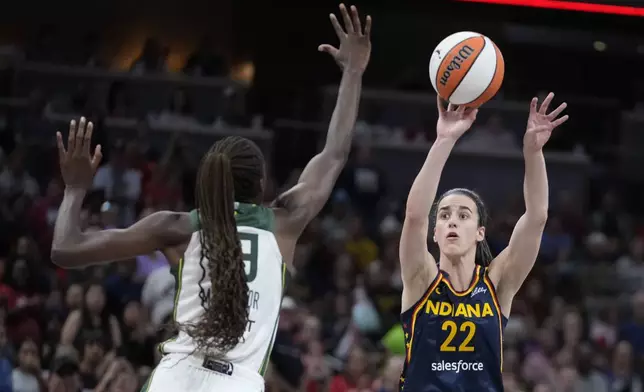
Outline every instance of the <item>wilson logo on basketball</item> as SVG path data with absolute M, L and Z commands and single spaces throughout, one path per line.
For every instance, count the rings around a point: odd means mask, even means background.
M 473 48 L 468 45 L 464 45 L 452 59 L 445 69 L 439 80 L 439 83 L 444 86 L 446 86 L 453 71 L 461 69 L 461 64 L 471 56 L 475 51 Z

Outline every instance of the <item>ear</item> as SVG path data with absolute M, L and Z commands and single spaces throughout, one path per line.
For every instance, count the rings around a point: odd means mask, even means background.
M 482 226 L 477 229 L 477 233 L 476 238 L 477 242 L 480 242 L 484 240 L 485 238 L 485 231 L 486 231 L 485 227 Z
M 432 241 L 433 239 L 434 244 L 435 243 L 437 242 L 436 237 L 436 227 L 434 227 Z

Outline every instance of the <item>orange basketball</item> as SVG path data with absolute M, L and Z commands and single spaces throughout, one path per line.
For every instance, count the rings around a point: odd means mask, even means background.
M 493 97 L 499 90 L 503 81 L 505 68 L 504 60 L 501 52 L 492 40 L 485 36 L 474 32 L 459 32 L 449 36 L 440 42 L 432 54 L 429 65 L 429 74 L 431 82 L 438 95 L 453 104 L 471 107 L 479 107 Z

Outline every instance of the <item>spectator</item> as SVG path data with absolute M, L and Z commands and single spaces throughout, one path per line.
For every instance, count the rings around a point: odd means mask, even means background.
M 367 372 L 368 366 L 368 362 L 365 351 L 360 346 L 354 346 L 351 350 L 349 354 L 345 368 L 343 373 L 334 377 L 331 381 L 329 389 L 329 392 L 349 392 L 353 390 L 356 390 L 361 392 L 370 388 L 372 382 L 371 377 Z
M 351 220 L 348 231 L 348 240 L 346 244 L 346 250 L 349 255 L 353 257 L 361 271 L 365 271 L 369 264 L 377 259 L 378 255 L 378 248 L 374 241 L 370 238 L 368 236 L 364 229 L 363 220 L 356 216 Z
M 105 292 L 101 285 L 94 283 L 89 286 L 85 295 L 85 305 L 83 309 L 75 310 L 70 313 L 63 326 L 60 339 L 61 344 L 66 345 L 74 346 L 78 348 L 83 347 L 83 343 L 87 336 L 102 336 L 106 343 L 105 347 L 109 350 L 120 347 L 122 341 L 121 332 L 116 317 L 109 313 L 105 307 Z
M 575 386 L 575 392 L 601 392 L 609 390 L 609 384 L 606 376 L 593 365 L 593 351 L 589 344 L 584 344 L 579 347 L 578 356 L 578 373 L 579 378 Z
M 304 373 L 304 366 L 302 362 L 302 350 L 297 343 L 295 338 L 297 331 L 296 317 L 297 317 L 298 308 L 294 300 L 289 297 L 284 297 L 282 301 L 279 322 L 274 345 L 271 354 L 271 361 L 274 367 L 274 371 L 273 376 L 276 380 L 276 384 L 287 390 L 297 390 L 302 380 Z
M 644 239 L 635 236 L 629 243 L 628 253 L 620 257 L 617 261 L 617 270 L 620 276 L 621 281 L 633 292 L 643 287 L 644 287 Z
M 124 341 L 121 352 L 131 365 L 138 367 L 154 367 L 154 353 L 156 345 L 156 338 L 153 330 L 150 326 L 140 303 L 136 301 L 130 301 L 125 307 L 123 318 L 123 329 Z
M 22 148 L 18 148 L 12 152 L 8 159 L 8 163 L 0 173 L 0 192 L 2 192 L 6 195 L 25 195 L 31 198 L 35 198 L 39 193 L 39 188 L 37 183 L 33 177 L 26 171 L 25 166 L 26 151 Z
M 104 339 L 101 332 L 94 331 L 92 332 L 87 332 L 84 337 L 82 347 L 82 356 L 79 364 L 78 365 L 79 373 L 81 377 L 83 386 L 88 389 L 94 389 L 98 384 L 101 375 L 101 371 L 104 366 L 106 352 Z
M 612 375 L 611 390 L 618 392 L 640 392 L 644 391 L 644 385 L 640 377 L 633 373 L 633 350 L 631 346 L 628 342 L 622 341 L 617 346 L 614 352 L 612 360 Z
M 123 225 L 133 221 L 133 215 L 134 205 L 139 199 L 141 192 L 141 173 L 137 170 L 130 167 L 129 164 L 132 152 L 131 148 L 127 152 L 124 143 L 117 143 L 111 151 L 110 161 L 99 168 L 95 176 L 93 186 L 94 189 L 103 191 L 107 199 L 123 206 L 124 210 L 124 216 L 122 216 L 119 223 Z
M 633 350 L 637 356 L 644 356 L 644 291 L 638 291 L 633 295 L 631 300 L 632 320 L 623 324 L 620 331 L 620 339 L 629 342 Z
M 47 385 L 41 373 L 41 367 L 38 348 L 35 342 L 31 340 L 25 340 L 20 346 L 18 354 L 18 363 L 12 374 L 12 387 L 14 392 L 47 392 Z
M 393 356 L 387 360 L 381 375 L 374 384 L 374 392 L 396 392 L 399 390 L 400 376 L 403 370 L 404 362 L 405 361 L 404 357 L 398 356 Z

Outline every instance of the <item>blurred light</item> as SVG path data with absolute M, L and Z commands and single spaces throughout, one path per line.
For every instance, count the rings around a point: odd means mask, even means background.
M 595 41 L 593 44 L 594 49 L 597 51 L 602 52 L 606 50 L 607 46 L 604 42 L 600 41 Z
M 250 61 L 240 63 L 232 67 L 230 74 L 231 79 L 238 82 L 242 83 L 246 85 L 251 85 L 254 79 L 255 71 L 254 63 Z
M 576 1 L 546 0 L 457 0 L 455 1 L 495 4 L 504 5 L 523 6 L 527 7 L 551 9 L 597 13 L 620 15 L 644 17 L 644 8 L 625 6 L 610 5 L 586 2 Z

